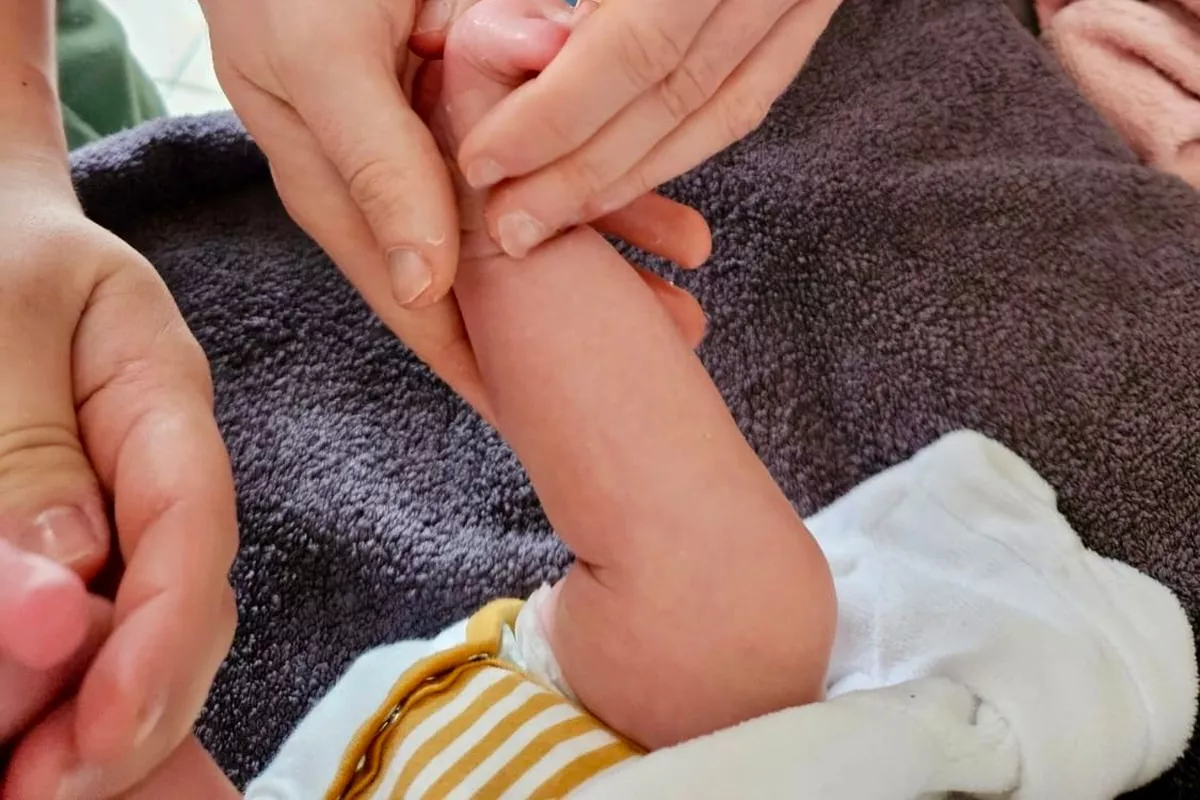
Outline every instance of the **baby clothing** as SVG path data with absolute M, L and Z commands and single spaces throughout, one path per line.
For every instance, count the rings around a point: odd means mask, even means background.
M 417 657 L 411 642 L 379 649 L 364 655 L 297 729 L 271 767 L 247 789 L 247 799 L 398 800 L 402 798 L 501 798 L 523 800 L 560 798 L 607 769 L 644 754 L 642 750 L 583 710 L 562 678 L 541 622 L 543 604 L 549 600 L 549 587 L 543 586 L 526 601 L 503 599 L 492 602 L 468 620 L 452 627 L 423 649 L 429 654 Z M 397 679 L 397 664 L 410 664 Z
M 506 600 L 428 640 L 394 644 L 364 654 L 297 728 L 265 772 L 246 789 L 249 800 L 300 800 L 304 798 L 619 798 L 631 800 L 813 797 L 854 800 L 915 800 L 956 794 L 1030 800 L 1107 800 L 1157 778 L 1183 753 L 1194 723 L 1198 682 L 1193 632 L 1175 596 L 1150 577 L 1087 550 L 1057 509 L 1054 491 L 1015 453 L 975 433 L 958 431 L 864 483 L 807 522 L 830 562 L 838 593 L 839 623 L 824 702 L 784 710 L 646 755 L 576 705 L 549 649 L 537 612 L 547 593 L 541 589 L 524 605 Z
M 463 644 L 419 661 L 400 678 L 374 715 L 365 722 L 349 745 L 326 797 L 350 800 L 439 797 L 503 798 L 545 800 L 562 797 L 602 771 L 642 754 L 641 749 L 614 733 L 572 701 L 555 676 L 530 669 L 519 648 L 541 653 L 549 652 L 539 622 L 538 607 L 548 593 L 543 589 L 526 604 L 513 600 L 494 601 L 468 621 Z

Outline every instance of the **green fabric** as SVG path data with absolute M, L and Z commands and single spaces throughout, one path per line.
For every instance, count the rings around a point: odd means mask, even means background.
M 57 35 L 58 81 L 64 121 L 69 147 L 74 148 L 165 114 L 165 108 L 153 84 L 132 56 L 123 29 L 115 17 L 96 0 L 57 0 Z

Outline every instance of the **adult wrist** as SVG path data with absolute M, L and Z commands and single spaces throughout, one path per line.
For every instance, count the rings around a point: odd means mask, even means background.
M 22 147 L 0 140 L 0 208 L 8 208 L 8 203 L 14 201 L 21 204 L 27 211 L 39 207 L 53 206 L 82 211 L 73 186 L 69 167 L 65 157 L 37 144 Z
M 29 180 L 36 179 L 60 191 L 71 192 L 66 141 L 58 95 L 54 40 L 55 3 L 51 0 L 19 0 L 0 4 L 0 110 L 0 167 L 9 181 L 9 170 L 18 170 Z
M 0 117 L 0 160 L 19 157 L 24 159 L 33 158 L 51 162 L 65 170 L 67 164 L 65 135 L 54 77 L 35 65 L 20 63 L 5 65 L 0 57 L 0 107 L 5 111 Z

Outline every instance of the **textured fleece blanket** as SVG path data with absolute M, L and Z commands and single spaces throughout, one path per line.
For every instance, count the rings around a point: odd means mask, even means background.
M 678 278 L 697 293 L 710 315 L 711 331 L 702 354 L 746 434 L 802 513 L 808 514 L 954 428 L 974 428 L 1012 447 L 1059 490 L 1062 508 L 1090 547 L 1133 564 L 1176 591 L 1195 619 L 1200 591 L 1200 195 L 1178 180 L 1139 166 L 1000 0 L 847 0 L 805 71 L 757 134 L 673 185 L 672 193 L 699 206 L 714 225 L 715 253 L 707 269 Z M 382 642 L 429 635 L 498 594 L 521 594 L 559 573 L 567 563 L 511 453 L 377 322 L 321 252 L 290 223 L 271 190 L 263 160 L 231 117 L 219 116 L 153 125 L 78 153 L 75 174 L 88 212 L 145 251 L 162 273 L 213 363 L 219 417 L 235 463 L 244 543 L 234 575 L 241 606 L 241 629 L 200 725 L 201 737 L 238 782 L 258 771 L 294 724 L 358 653 Z M 1142 797 L 1195 797 L 1200 789 L 1200 752 L 1196 751 Z

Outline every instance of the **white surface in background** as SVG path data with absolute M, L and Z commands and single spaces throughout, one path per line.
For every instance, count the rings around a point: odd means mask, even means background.
M 213 69 L 207 28 L 197 0 L 102 0 L 124 26 L 133 53 L 154 82 L 172 115 L 196 114 L 229 108 L 229 104 L 219 86 Z

